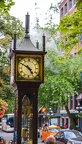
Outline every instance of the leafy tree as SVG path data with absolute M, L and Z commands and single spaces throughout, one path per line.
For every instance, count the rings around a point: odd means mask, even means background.
M 5 112 L 8 108 L 8 104 L 6 103 L 7 102 L 1 99 L 0 100 L 0 120 L 2 118 Z
M 24 30 L 22 22 L 18 19 L 13 16 L 12 16 L 8 14 L 7 15 L 3 14 L 2 16 L 1 14 L 0 21 L 0 30 L 1 36 L 0 43 L 1 47 L 6 48 L 8 48 L 10 43 L 10 40 L 12 40 L 15 32 L 17 35 L 17 37 L 18 39 L 23 38 L 24 34 Z M 5 37 L 2 37 L 3 36 Z
M 39 91 L 39 105 L 42 106 L 42 105 L 47 107 L 47 109 L 50 107 L 54 108 L 54 101 L 57 101 L 59 106 L 64 106 L 66 110 L 74 129 L 76 129 L 73 119 L 68 108 L 68 102 L 69 98 L 77 92 L 81 92 L 81 88 L 82 86 L 80 76 L 80 74 L 82 71 L 81 63 L 82 61 L 80 57 L 73 57 L 69 54 L 72 49 L 73 48 L 77 49 L 76 45 L 80 40 L 80 36 L 82 33 L 82 11 L 82 4 L 80 0 L 77 0 L 77 11 L 72 15 L 71 16 L 67 15 L 62 18 L 59 25 L 57 30 L 61 33 L 61 39 L 60 43 L 59 48 L 63 48 L 65 49 L 64 53 L 61 54 L 61 52 L 57 54 L 54 54 L 55 51 L 51 52 L 50 50 L 47 55 L 46 54 L 47 59 L 45 59 L 46 66 L 45 67 L 45 83 L 40 86 Z M 42 29 L 44 29 L 50 34 L 52 33 L 54 36 L 54 40 L 55 40 L 56 35 L 54 35 L 55 29 L 54 24 L 53 22 L 53 28 L 51 22 L 47 24 L 47 28 L 46 26 Z M 54 10 L 54 7 L 55 6 L 51 5 L 50 9 Z M 52 21 L 52 16 L 51 19 Z M 56 34 L 57 32 L 55 33 Z
M 50 50 L 46 56 L 45 65 L 46 65 L 45 70 L 45 83 L 40 86 L 39 93 L 39 105 L 42 106 L 42 105 L 47 107 L 47 110 L 50 107 L 54 108 L 54 101 L 58 101 L 59 108 L 63 106 L 64 106 L 66 110 L 72 124 L 74 128 L 75 129 L 76 129 L 75 125 L 73 121 L 73 119 L 68 108 L 68 102 L 69 98 L 77 92 L 80 92 L 81 86 L 80 73 L 82 70 L 81 63 L 81 59 L 77 57 L 73 57 L 71 60 L 69 56 L 67 56 L 59 54 L 55 54 L 54 50 L 52 53 Z
M 9 113 L 13 112 L 14 106 L 14 91 L 12 86 L 8 85 L 4 85 L 6 84 L 2 85 L 3 90 L 1 91 L 1 95 L 2 99 L 4 99 L 8 104 L 8 108 L 7 113 Z
M 80 0 L 76 0 L 76 4 L 77 8 L 78 9 L 82 11 L 82 1 Z
M 76 6 L 79 7 L 78 8 L 75 13 L 71 14 L 73 15 L 68 15 L 68 14 L 63 17 L 60 22 L 58 29 L 59 30 L 61 34 L 61 38 L 59 48 L 64 48 L 65 51 L 69 53 L 73 48 L 77 51 L 76 52 L 78 51 L 77 43 L 81 41 L 82 29 L 82 13 L 81 9 L 82 7 L 82 3 L 79 2 L 81 1 L 78 1 Z M 79 8 L 80 5 L 81 8 Z
M 10 9 L 15 3 L 14 4 L 13 0 L 0 0 L 0 13 L 8 13 Z
M 54 55 L 55 51 L 51 52 L 52 51 L 48 51 L 48 54 L 46 55 L 45 64 L 46 62 L 45 71 L 45 83 L 40 85 L 38 96 L 39 94 L 39 105 L 40 107 L 43 106 L 47 107 L 47 110 L 50 108 L 48 107 L 57 108 L 55 103 L 54 105 L 54 101 L 57 101 L 60 107 L 63 106 L 64 106 L 66 110 L 74 129 L 76 129 L 73 119 L 68 108 L 68 102 L 69 98 L 77 92 L 79 92 L 81 91 L 81 87 L 80 72 L 82 71 L 81 62 L 81 58 L 77 57 L 73 57 L 73 59 L 71 55 L 70 56 L 70 52 L 73 48 L 77 49 L 76 45 L 80 40 L 80 34 L 82 34 L 82 27 L 81 23 L 82 19 L 81 13 L 81 9 L 79 9 L 79 5 L 81 6 L 79 2 L 81 1 L 79 0 L 77 0 L 78 10 L 72 15 L 71 16 L 67 15 L 61 19 L 60 23 L 57 30 L 57 26 L 54 24 L 52 15 L 50 15 L 50 19 L 49 20 L 46 24 L 44 28 L 41 28 L 47 32 L 47 37 L 49 34 L 50 39 L 47 40 L 51 40 L 48 42 L 52 42 L 51 41 L 52 38 L 55 43 L 56 41 L 56 36 L 58 40 L 57 43 L 59 42 L 58 35 L 59 37 L 58 29 L 61 34 L 61 39 L 60 43 L 59 48 L 64 48 L 67 53 L 65 53 L 65 52 L 61 54 L 61 52 L 55 54 Z M 50 10 L 58 10 L 54 7 L 56 6 L 51 5 L 50 8 Z M 60 2 L 61 4 L 61 1 Z
M 7 113 L 10 112 L 12 112 L 14 107 L 14 93 L 13 88 L 14 87 L 10 86 L 10 60 L 8 58 L 8 52 L 7 48 L 8 49 L 10 44 L 10 40 L 14 39 L 13 38 L 14 33 L 17 33 L 17 37 L 20 38 L 22 38 L 24 34 L 24 29 L 22 25 L 22 22 L 14 17 L 9 15 L 9 14 L 7 15 L 3 14 L 5 15 L 1 15 L 0 20 L 0 48 L 1 46 L 0 55 L 0 97 L 8 103 L 8 109 Z
M 13 89 L 10 85 L 10 77 L 9 79 L 10 75 L 10 70 L 9 69 L 10 63 L 7 57 L 6 51 L 2 51 L 4 52 L 0 51 L 0 98 L 1 98 L 7 102 L 8 104 L 8 108 L 7 112 L 12 111 L 13 104 L 14 102 L 13 96 L 14 97 Z M 9 101 L 7 100 L 11 100 L 11 104 L 12 106 L 10 107 Z
M 9 64 L 9 61 L 6 54 L 6 51 L 2 51 L 4 52 L 0 51 L 0 80 L 1 78 L 3 82 L 2 82 L 3 84 L 5 80 L 6 84 L 10 83 L 9 82 L 9 66 L 8 68 Z

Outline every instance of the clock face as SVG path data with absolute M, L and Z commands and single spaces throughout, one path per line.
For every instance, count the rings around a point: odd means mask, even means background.
M 43 78 L 43 60 L 44 60 L 42 56 L 42 55 L 27 54 L 18 54 L 17 52 L 15 59 L 16 57 L 15 65 L 16 63 L 15 67 L 15 71 L 14 69 L 15 73 L 15 82 L 20 82 L 18 81 L 23 82 L 35 82 L 39 83 L 37 82 L 42 82 Z
M 39 72 L 39 65 L 37 60 L 33 58 L 29 57 L 25 58 L 24 58 L 19 61 L 18 67 L 18 71 L 21 76 L 22 77 L 26 79 L 32 79 L 38 76 Z

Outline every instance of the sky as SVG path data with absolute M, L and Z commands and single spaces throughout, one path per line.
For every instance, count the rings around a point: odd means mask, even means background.
M 46 19 L 45 11 L 46 13 L 49 8 L 51 3 L 55 4 L 54 5 L 58 3 L 59 2 L 61 1 L 59 0 L 13 0 L 15 3 L 15 5 L 11 8 L 10 13 L 13 17 L 14 16 L 19 19 L 23 22 L 23 26 L 25 26 L 25 16 L 27 13 L 28 12 L 30 16 L 30 24 L 33 25 L 36 23 L 36 19 L 35 21 L 36 16 L 40 16 L 38 17 L 40 18 L 39 20 L 41 25 L 43 26 L 45 22 L 44 21 L 45 17 Z M 59 14 L 55 14 L 55 23 L 57 23 L 58 25 L 59 21 Z M 37 3 L 37 5 L 38 9 L 36 11 L 35 8 L 35 3 Z M 37 12 L 37 15 L 36 14 Z
M 47 22 L 43 20 L 46 18 L 45 12 L 46 13 L 48 11 L 51 4 L 52 2 L 54 6 L 56 4 L 61 1 L 59 0 L 13 0 L 15 3 L 14 7 L 13 5 L 10 11 L 10 13 L 13 17 L 14 16 L 23 22 L 23 26 L 25 27 L 25 16 L 27 13 L 28 12 L 30 16 L 30 33 L 31 39 L 34 45 L 36 46 L 36 42 L 38 39 L 39 44 L 43 45 L 42 44 L 42 37 L 43 33 L 39 33 L 39 34 L 34 31 L 33 29 L 36 23 L 36 16 L 39 17 L 39 22 L 40 26 L 44 27 L 44 24 Z M 59 14 L 54 14 L 54 18 L 53 19 L 55 24 L 58 24 L 59 22 Z M 55 47 L 53 43 L 52 41 L 52 43 L 48 43 L 48 47 L 53 47 L 51 48 Z M 36 6 L 35 8 L 35 3 L 37 3 L 37 5 L 38 9 L 36 10 L 35 11 Z M 47 48 L 47 43 L 46 46 Z

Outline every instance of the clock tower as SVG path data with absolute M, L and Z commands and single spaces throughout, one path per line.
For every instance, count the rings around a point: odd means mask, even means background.
M 11 43 L 10 48 L 9 57 L 11 61 L 11 75 L 10 82 L 13 87 L 14 87 L 15 99 L 15 115 L 14 134 L 16 131 L 17 135 L 17 139 L 16 140 L 17 144 L 25 143 L 26 144 L 37 144 L 37 138 L 38 120 L 38 91 L 40 84 L 44 82 L 44 55 L 46 54 L 45 49 L 45 37 L 43 34 L 43 48 L 41 51 L 38 47 L 38 42 L 36 43 L 36 47 L 33 45 L 30 39 L 29 30 L 29 17 L 28 12 L 26 16 L 25 29 L 25 38 L 24 36 L 23 40 L 16 40 L 16 34 L 14 35 L 14 39 Z

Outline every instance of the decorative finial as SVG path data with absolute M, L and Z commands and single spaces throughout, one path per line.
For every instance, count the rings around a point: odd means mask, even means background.
M 39 48 L 39 43 L 37 39 L 36 46 L 38 50 Z
M 26 17 L 25 20 L 25 31 L 26 35 L 25 33 L 25 38 L 29 38 L 30 37 L 29 34 L 29 21 L 30 17 L 29 19 L 30 16 L 27 11 L 27 15 L 24 17 Z
M 16 50 L 16 32 L 14 35 L 14 42 L 13 49 Z
M 43 50 L 45 53 L 45 34 L 43 34 Z

